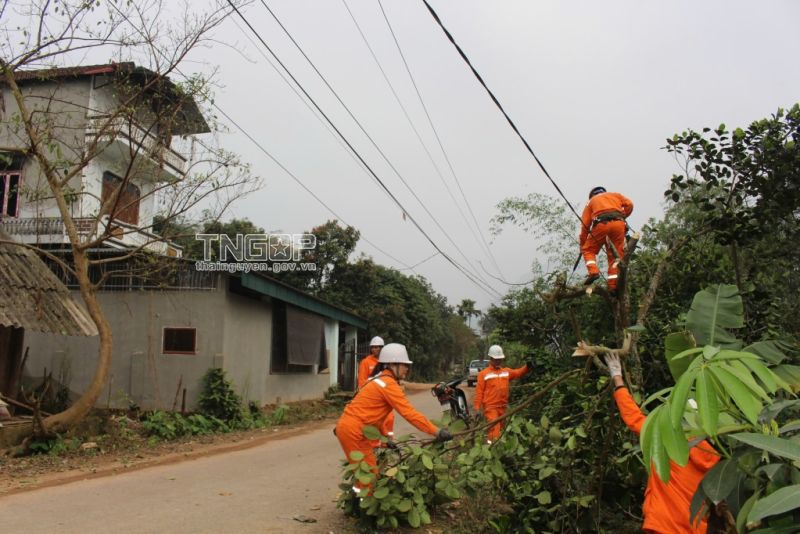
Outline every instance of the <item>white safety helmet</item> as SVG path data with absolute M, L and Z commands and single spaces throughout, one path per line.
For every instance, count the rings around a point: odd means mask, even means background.
M 505 357 L 501 346 L 497 345 L 492 345 L 488 350 L 488 357 L 494 359 L 504 359 Z
M 386 364 L 397 363 L 410 364 L 414 363 L 409 358 L 406 347 L 404 345 L 397 343 L 391 343 L 384 346 L 381 351 L 379 357 L 379 363 Z
M 378 336 L 374 336 L 370 342 L 370 347 L 377 346 L 383 347 L 385 344 L 383 338 L 382 338 Z

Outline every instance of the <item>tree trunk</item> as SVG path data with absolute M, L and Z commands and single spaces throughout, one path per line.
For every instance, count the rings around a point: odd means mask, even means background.
M 70 427 L 80 421 L 92 408 L 103 391 L 110 367 L 112 355 L 113 338 L 111 330 L 98 301 L 96 291 L 88 277 L 88 259 L 84 251 L 74 251 L 75 272 L 83 301 L 91 318 L 98 328 L 99 341 L 98 358 L 93 379 L 81 396 L 66 410 L 45 419 L 44 424 L 47 429 L 53 431 L 61 431 Z

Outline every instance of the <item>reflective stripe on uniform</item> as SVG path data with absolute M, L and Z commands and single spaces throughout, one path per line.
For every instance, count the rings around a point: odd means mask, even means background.
M 585 262 L 587 266 L 588 265 L 596 265 L 596 261 L 593 260 L 589 260 Z
M 379 385 L 384 388 L 387 386 L 385 382 L 378 378 L 374 378 L 373 381 Z
M 498 374 L 496 373 L 490 373 L 485 375 L 484 377 L 484 381 L 494 378 L 499 378 L 508 377 L 510 373 L 506 372 L 503 372 Z
M 609 280 L 613 279 L 617 279 L 618 277 L 619 276 L 615 274 L 613 275 L 609 275 L 608 278 Z

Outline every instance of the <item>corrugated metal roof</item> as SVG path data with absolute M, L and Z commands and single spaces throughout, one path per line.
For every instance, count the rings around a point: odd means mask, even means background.
M 33 331 L 74 336 L 97 336 L 97 329 L 85 310 L 76 303 L 68 290 L 32 250 L 19 246 L 0 242 L 0 325 L 26 328 Z M 0 240 L 12 241 L 8 235 L 0 231 Z

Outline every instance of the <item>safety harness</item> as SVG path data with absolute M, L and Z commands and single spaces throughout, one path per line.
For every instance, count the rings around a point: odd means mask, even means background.
M 591 227 L 592 228 L 599 224 L 615 220 L 625 220 L 624 216 L 621 212 L 617 211 L 608 211 L 598 215 L 592 220 Z

